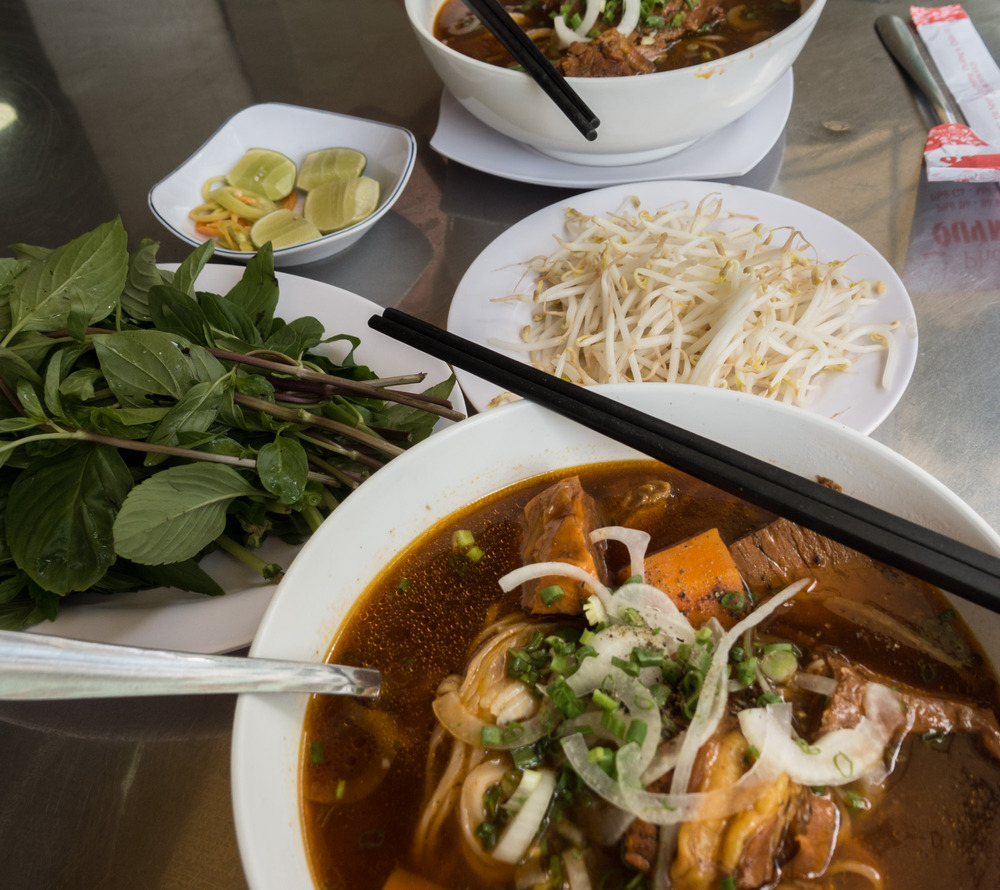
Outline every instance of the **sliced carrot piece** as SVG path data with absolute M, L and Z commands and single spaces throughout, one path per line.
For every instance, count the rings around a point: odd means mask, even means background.
M 713 528 L 692 538 L 646 557 L 645 564 L 646 582 L 666 592 L 697 629 L 711 617 L 717 618 L 724 628 L 730 628 L 748 611 L 749 601 L 741 575 L 729 551 L 717 529 Z

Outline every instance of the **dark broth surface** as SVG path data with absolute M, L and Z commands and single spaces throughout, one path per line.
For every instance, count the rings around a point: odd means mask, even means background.
M 534 479 L 473 505 L 432 529 L 403 553 L 369 589 L 334 642 L 330 661 L 381 667 L 385 690 L 375 706 L 333 697 L 313 697 L 308 707 L 303 736 L 301 783 L 304 832 L 317 888 L 378 890 L 396 865 L 416 870 L 409 851 L 425 788 L 429 737 L 436 720 L 430 707 L 441 679 L 464 668 L 472 641 L 484 626 L 505 613 L 521 611 L 518 596 L 501 594 L 496 579 L 520 564 L 520 515 L 525 503 L 557 476 Z M 880 806 L 854 816 L 847 851 L 859 847 L 876 860 L 887 879 L 885 889 L 1000 888 L 1000 767 L 968 736 L 952 736 L 929 744 L 908 736 Z M 779 612 L 765 626 L 766 634 L 792 640 L 805 651 L 818 644 L 834 645 L 848 658 L 928 692 L 962 696 L 998 710 L 995 677 L 972 639 L 939 592 L 888 569 L 875 584 L 852 588 L 850 578 L 825 579 L 840 596 L 875 606 L 900 618 L 939 646 L 961 656 L 963 667 L 949 668 L 886 638 L 881 629 L 839 617 L 808 596 Z M 648 527 L 651 552 L 715 526 L 728 543 L 764 525 L 771 517 L 685 475 L 647 461 L 577 468 L 585 489 L 605 506 L 651 478 L 670 480 L 676 501 L 667 524 Z M 451 851 L 441 851 L 438 869 L 423 876 L 448 890 L 485 886 L 513 888 L 510 870 L 500 866 L 491 885 L 463 865 L 457 827 Z M 470 529 L 485 555 L 476 565 L 455 563 L 451 536 L 456 529 Z M 622 889 L 635 874 L 609 855 L 601 890 Z M 845 871 L 806 887 L 848 890 L 872 885 Z
M 631 40 L 642 57 L 636 64 L 617 73 L 623 74 L 670 70 L 698 64 L 746 49 L 765 40 L 795 21 L 800 15 L 800 0 L 710 0 L 702 5 L 711 8 L 711 13 L 690 18 L 692 5 L 683 0 L 669 0 L 664 3 L 652 3 L 648 14 L 643 16 Z M 490 32 L 479 23 L 461 0 L 447 0 L 438 12 L 433 31 L 435 37 L 453 49 L 478 60 L 502 67 L 515 67 L 515 61 Z M 552 36 L 552 16 L 564 3 L 532 2 L 506 3 L 506 7 L 549 58 L 561 65 L 566 54 Z M 591 33 L 609 31 L 619 20 L 619 11 L 615 7 L 606 17 L 600 15 Z M 581 76 L 614 76 L 611 70 L 587 72 L 567 69 L 566 74 Z M 584 3 L 572 4 L 574 11 L 582 13 Z M 647 71 L 643 59 L 650 63 Z

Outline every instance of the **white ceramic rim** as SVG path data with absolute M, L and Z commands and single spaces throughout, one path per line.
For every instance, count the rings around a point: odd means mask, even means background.
M 451 427 L 412 449 L 366 482 L 364 499 L 349 497 L 313 537 L 290 568 L 268 609 L 250 653 L 254 656 L 322 660 L 349 606 L 323 593 L 324 589 L 361 591 L 374 573 L 363 565 L 379 567 L 417 536 L 408 527 L 423 529 L 468 503 L 518 478 L 526 478 L 551 468 L 636 456 L 600 436 L 573 425 L 529 402 L 514 402 Z M 834 421 L 784 405 L 728 391 L 667 384 L 601 386 L 606 395 L 655 413 L 690 429 L 808 475 L 820 473 L 843 483 L 850 493 L 991 552 L 1000 553 L 1000 536 L 964 502 L 929 474 L 881 444 Z M 236 707 L 231 762 L 233 804 L 237 837 L 247 880 L 252 890 L 314 890 L 301 831 L 297 776 L 306 695 L 241 695 Z M 989 653 L 1000 653 L 1000 634 L 983 635 L 985 609 L 955 602 Z M 454 469 L 471 449 L 479 469 L 444 475 L 415 471 L 428 459 L 434 467 Z M 350 568 L 336 558 L 336 537 L 348 529 L 361 539 L 351 542 Z M 387 503 L 391 497 L 396 521 L 392 528 L 369 509 L 372 504 Z M 532 432 L 512 445 L 504 433 L 518 424 Z M 998 621 L 985 622 L 995 631 Z
M 405 7 L 411 23 L 425 39 L 440 47 L 453 61 L 471 64 L 475 70 L 482 72 L 499 72 L 502 77 L 510 79 L 528 77 L 525 72 L 491 65 L 458 52 L 435 38 L 432 29 L 418 12 L 429 0 L 405 0 Z M 678 78 L 686 73 L 694 71 L 698 77 L 709 77 L 717 69 L 727 67 L 735 61 L 748 56 L 754 52 L 754 46 L 699 65 L 640 75 L 644 81 L 671 77 Z M 802 0 L 811 4 L 792 24 L 773 35 L 770 40 L 794 40 L 800 31 L 812 29 L 824 7 L 827 0 Z M 599 93 L 613 89 L 615 83 L 629 78 L 601 77 L 565 77 L 566 81 L 577 88 L 583 82 Z M 434 18 L 447 0 L 435 0 Z

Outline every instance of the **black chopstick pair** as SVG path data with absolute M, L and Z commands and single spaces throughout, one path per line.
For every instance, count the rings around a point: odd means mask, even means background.
M 594 390 L 564 381 L 395 309 L 370 317 L 369 327 L 537 403 L 643 453 L 871 557 L 920 578 L 1000 614 L 1000 560 L 973 547 L 823 485 L 607 398 Z
M 588 141 L 596 139 L 599 119 L 518 24 L 514 20 L 498 0 L 462 0 L 478 16 L 483 24 L 547 94 Z

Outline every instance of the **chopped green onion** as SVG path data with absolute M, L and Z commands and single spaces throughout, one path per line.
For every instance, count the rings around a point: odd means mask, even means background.
M 379 829 L 373 829 L 362 832 L 358 839 L 359 847 L 366 849 L 374 849 L 382 846 L 385 839 L 385 834 L 383 830 Z
M 523 770 L 535 768 L 543 763 L 543 758 L 540 752 L 533 746 L 526 746 L 524 747 L 512 749 L 510 753 L 515 766 L 519 769 Z
M 609 775 L 613 775 L 614 768 L 615 754 L 613 750 L 600 746 L 596 746 L 588 751 L 587 759 L 589 763 L 595 763 Z
M 743 591 L 732 590 L 727 592 L 719 599 L 722 606 L 731 612 L 742 610 L 746 603 L 746 597 Z
M 561 586 L 557 585 L 552 585 L 542 588 L 539 592 L 539 596 L 545 605 L 551 605 L 557 600 L 565 596 L 565 592 Z
M 854 765 L 852 759 L 847 755 L 842 752 L 838 752 L 833 758 L 833 762 L 838 771 L 845 777 L 851 777 L 854 773 Z
M 475 539 L 471 530 L 465 529 L 454 531 L 452 538 L 452 546 L 458 549 L 466 549 L 475 543 Z
M 616 710 L 612 711 L 608 710 L 603 711 L 600 720 L 601 726 L 615 737 L 620 739 L 624 739 L 626 733 L 627 727 L 625 720 L 620 711 Z
M 397 585 L 397 589 L 401 591 L 409 591 L 412 587 L 412 581 L 407 578 L 402 578 Z
M 595 689 L 592 694 L 592 699 L 603 711 L 613 711 L 617 709 L 619 705 L 618 701 L 600 689 Z
M 495 825 L 489 822 L 484 821 L 477 826 L 474 832 L 474 836 L 479 840 L 483 850 L 489 852 L 495 848 L 497 841 L 497 829 Z
M 631 658 L 640 668 L 655 666 L 662 666 L 664 662 L 664 657 L 662 652 L 658 650 L 641 647 L 636 647 L 632 649 Z
M 466 552 L 466 556 L 470 562 L 477 563 L 484 557 L 484 553 L 478 545 L 472 545 Z
M 480 733 L 480 743 L 481 747 L 486 748 L 494 747 L 503 743 L 503 734 L 501 729 L 497 726 L 487 724 L 482 727 Z
M 648 727 L 646 723 L 638 719 L 633 719 L 629 725 L 625 737 L 625 743 L 634 742 L 641 747 L 647 735 Z
M 324 756 L 322 743 L 314 740 L 310 745 L 310 759 L 311 763 L 315 764 L 324 763 Z
M 630 660 L 626 660 L 613 655 L 611 661 L 613 665 L 621 670 L 629 676 L 633 677 L 637 677 L 639 673 L 639 666 Z

